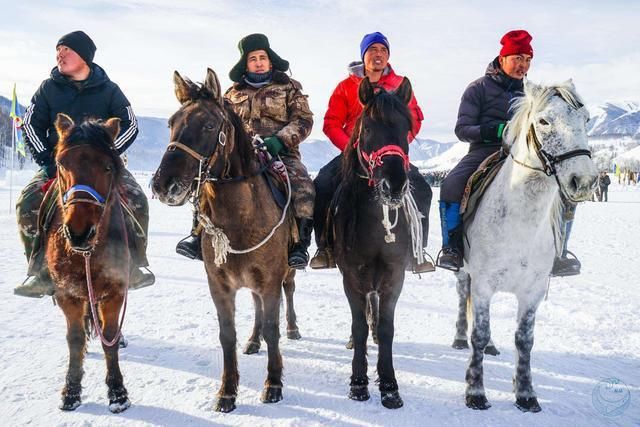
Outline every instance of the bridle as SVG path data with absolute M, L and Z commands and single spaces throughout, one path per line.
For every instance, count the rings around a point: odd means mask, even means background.
M 361 144 L 362 122 L 358 131 L 358 136 L 353 145 L 356 148 L 359 162 L 365 174 L 363 178 L 368 179 L 368 183 L 370 187 L 374 187 L 377 183 L 374 177 L 374 171 L 383 165 L 384 161 L 384 157 L 393 156 L 400 157 L 402 160 L 405 172 L 408 172 L 410 167 L 409 155 L 397 144 L 392 144 L 386 145 L 377 150 L 368 153 L 362 150 Z

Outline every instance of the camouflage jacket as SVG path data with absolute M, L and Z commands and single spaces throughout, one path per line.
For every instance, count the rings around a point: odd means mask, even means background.
M 277 136 L 285 146 L 291 155 L 295 155 L 299 152 L 297 146 L 310 134 L 313 123 L 313 115 L 308 105 L 307 96 L 303 94 L 301 84 L 279 71 L 274 71 L 272 82 L 260 88 L 255 88 L 244 82 L 236 83 L 223 95 L 231 104 L 233 109 L 240 117 L 248 134 L 253 137 L 256 133 L 262 137 Z

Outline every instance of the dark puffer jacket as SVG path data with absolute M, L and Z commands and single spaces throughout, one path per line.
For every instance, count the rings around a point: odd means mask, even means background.
M 83 83 L 73 82 L 59 72 L 56 66 L 51 72 L 51 76 L 40 85 L 24 114 L 23 131 L 27 145 L 31 152 L 35 161 L 42 167 L 53 163 L 52 154 L 58 138 L 54 124 L 58 113 L 63 113 L 69 116 L 78 124 L 89 118 L 105 120 L 114 117 L 120 118 L 120 132 L 114 143 L 121 155 L 135 139 L 138 133 L 137 120 L 127 99 L 116 83 L 111 81 L 104 70 L 96 64 L 92 64 L 90 77 Z
M 511 78 L 503 72 L 496 57 L 488 66 L 485 75 L 469 84 L 462 97 L 455 129 L 456 136 L 462 141 L 471 143 L 469 151 L 482 147 L 492 146 L 500 147 L 500 142 L 485 143 L 481 135 L 481 126 L 500 123 L 505 123 L 513 116 L 510 107 L 513 99 L 523 95 L 523 81 Z

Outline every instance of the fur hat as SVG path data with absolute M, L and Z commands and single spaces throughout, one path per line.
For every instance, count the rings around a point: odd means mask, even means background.
M 263 34 L 255 33 L 257 34 L 251 34 L 241 39 L 238 46 L 241 56 L 240 60 L 236 64 L 229 73 L 230 79 L 235 82 L 240 82 L 245 74 L 247 66 L 247 57 L 249 53 L 258 50 L 262 50 L 266 51 L 270 60 L 274 70 L 285 72 L 289 69 L 289 62 L 283 59 L 271 49 L 268 38 Z
M 500 56 L 505 56 L 519 54 L 526 54 L 533 57 L 533 50 L 530 44 L 532 37 L 526 30 L 512 30 L 505 34 L 500 41 L 503 46 L 500 51 Z
M 62 36 L 56 44 L 56 48 L 61 45 L 63 45 L 75 51 L 84 61 L 87 65 L 91 66 L 97 48 L 91 38 L 87 34 L 82 31 L 75 31 Z

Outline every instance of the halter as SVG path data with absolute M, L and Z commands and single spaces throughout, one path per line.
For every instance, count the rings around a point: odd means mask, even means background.
M 567 160 L 571 158 L 583 155 L 587 156 L 591 159 L 591 150 L 583 149 L 572 150 L 555 156 L 542 149 L 542 145 L 538 138 L 533 124 L 532 123 L 527 134 L 527 143 L 532 142 L 536 154 L 542 164 L 542 168 L 529 165 L 516 159 L 511 152 L 509 154 L 514 162 L 526 168 L 542 172 L 547 176 L 554 176 L 560 190 L 567 199 L 574 201 L 563 188 L 559 181 L 557 174 L 556 165 L 563 161 Z
M 355 141 L 354 146 L 357 150 L 361 165 L 365 171 L 368 182 L 371 187 L 376 186 L 376 181 L 373 177 L 375 170 L 384 164 L 383 158 L 389 156 L 396 156 L 401 158 L 405 172 L 409 171 L 410 164 L 408 156 L 401 147 L 395 144 L 386 145 L 378 150 L 369 153 L 363 152 L 359 143 L 360 137 Z

